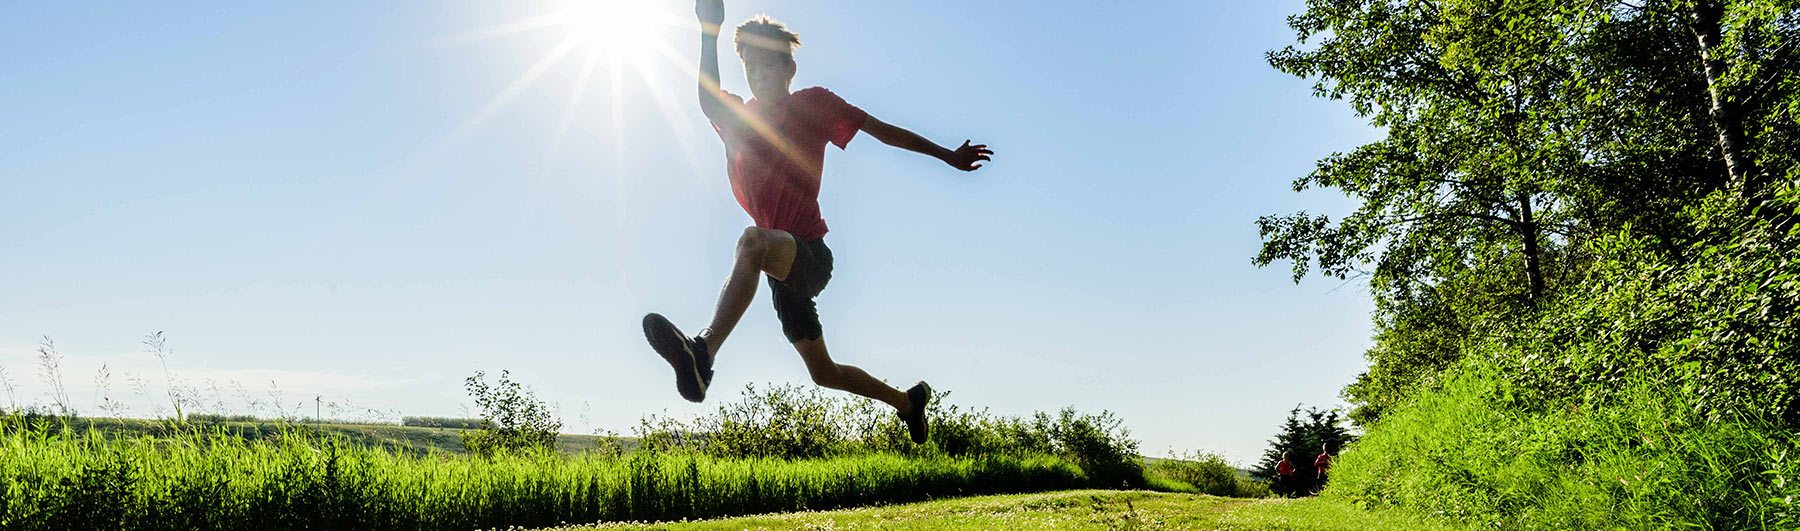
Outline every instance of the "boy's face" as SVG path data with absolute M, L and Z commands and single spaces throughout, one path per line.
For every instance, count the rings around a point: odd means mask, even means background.
M 796 66 L 791 54 L 751 46 L 745 48 L 742 55 L 747 78 L 753 94 L 759 99 L 767 99 L 771 97 L 784 96 L 790 92 L 789 88 L 796 71 Z

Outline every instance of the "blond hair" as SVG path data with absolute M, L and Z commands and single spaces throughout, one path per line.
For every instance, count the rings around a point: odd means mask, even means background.
M 741 57 L 748 46 L 784 53 L 791 56 L 794 48 L 800 45 L 799 37 L 782 23 L 765 14 L 759 14 L 744 22 L 736 28 L 734 39 L 736 49 Z

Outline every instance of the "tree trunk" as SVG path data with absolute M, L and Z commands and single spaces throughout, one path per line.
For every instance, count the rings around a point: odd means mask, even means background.
M 1534 220 L 1531 197 L 1531 193 L 1522 193 L 1519 199 L 1520 207 L 1520 220 L 1519 229 L 1522 233 L 1523 245 L 1523 254 L 1528 282 L 1530 299 L 1534 302 L 1540 300 L 1545 288 L 1543 276 L 1541 269 L 1541 260 L 1539 244 L 1539 229 Z
M 1744 151 L 1745 140 L 1740 116 L 1734 104 L 1725 97 L 1721 79 L 1725 72 L 1725 62 L 1717 52 L 1721 41 L 1721 23 L 1724 7 L 1718 0 L 1694 0 L 1690 12 L 1691 30 L 1696 35 L 1710 102 L 1709 114 L 1718 135 L 1718 143 L 1728 176 L 1728 186 L 1741 198 L 1753 201 L 1758 192 L 1756 183 L 1752 182 L 1754 170 Z

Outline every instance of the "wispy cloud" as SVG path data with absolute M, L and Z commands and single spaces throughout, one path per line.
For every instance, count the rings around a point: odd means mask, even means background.
M 166 373 L 162 362 L 148 352 L 116 353 L 97 355 L 61 352 L 60 379 L 75 410 L 88 414 L 99 414 L 108 398 L 122 405 L 122 410 L 135 415 L 154 415 L 168 406 L 170 388 L 192 396 L 209 412 L 264 414 L 278 394 L 282 399 L 281 409 L 291 409 L 301 402 L 311 402 L 314 397 L 340 404 L 354 400 L 361 409 L 388 407 L 376 397 L 394 397 L 396 390 L 422 383 L 421 378 L 372 373 L 213 366 L 198 367 L 184 365 L 179 357 L 170 359 Z M 13 399 L 18 406 L 53 404 L 52 385 L 40 367 L 38 345 L 0 345 L 0 366 L 13 388 Z M 6 406 L 7 395 L 0 394 L 0 406 Z

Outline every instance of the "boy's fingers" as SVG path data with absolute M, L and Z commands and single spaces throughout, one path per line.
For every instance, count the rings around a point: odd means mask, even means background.
M 975 160 L 982 161 L 991 161 L 990 157 L 986 155 L 980 155 L 975 158 Z

